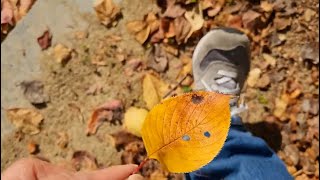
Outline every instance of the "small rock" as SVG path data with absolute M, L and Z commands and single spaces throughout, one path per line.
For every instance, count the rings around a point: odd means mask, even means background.
M 44 85 L 41 81 L 35 80 L 31 81 L 22 81 L 20 85 L 24 92 L 23 93 L 27 100 L 32 104 L 36 105 L 46 103 L 49 101 L 49 96 L 45 93 L 44 89 Z
M 306 9 L 304 13 L 304 17 L 305 21 L 310 22 L 313 17 L 316 13 L 316 12 L 308 8 L 309 9 Z
M 261 70 L 259 68 L 256 68 L 252 69 L 249 73 L 249 75 L 247 80 L 248 86 L 253 87 L 254 87 L 259 79 L 261 74 Z

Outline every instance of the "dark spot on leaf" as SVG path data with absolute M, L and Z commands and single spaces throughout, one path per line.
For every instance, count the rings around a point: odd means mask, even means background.
M 181 138 L 185 141 L 189 141 L 190 139 L 191 138 L 187 135 L 185 135 Z
M 198 104 L 202 102 L 204 98 L 201 96 L 199 96 L 195 94 L 193 94 L 191 99 L 194 104 Z
M 208 137 L 208 139 L 211 135 L 207 130 L 205 133 L 204 131 L 204 136 Z

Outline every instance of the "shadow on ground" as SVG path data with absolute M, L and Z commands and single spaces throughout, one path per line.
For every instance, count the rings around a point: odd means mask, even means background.
M 274 124 L 276 123 L 264 122 L 258 122 L 260 123 L 250 124 L 248 123 L 244 124 L 247 130 L 251 132 L 252 134 L 261 138 L 265 140 L 270 147 L 276 152 L 278 152 L 281 148 L 282 138 L 281 134 L 281 130 L 278 125 Z

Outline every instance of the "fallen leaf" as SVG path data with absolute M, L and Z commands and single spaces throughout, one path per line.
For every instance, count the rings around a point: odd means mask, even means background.
M 121 156 L 122 163 L 125 164 L 140 164 L 143 160 L 145 156 L 146 153 L 145 150 L 143 143 L 144 142 L 138 141 L 134 141 L 132 142 L 131 142 L 125 146 L 124 151 Z
M 291 23 L 292 19 L 289 17 L 280 17 L 276 16 L 278 17 L 274 18 L 274 25 L 278 31 L 279 29 L 280 31 L 285 29 L 291 25 Z
M 30 9 L 35 1 L 36 0 L 20 0 L 19 3 L 20 3 L 19 6 L 19 12 L 20 18 L 21 18 L 27 14 L 27 13 Z
M 150 32 L 150 28 L 148 25 L 146 28 L 141 31 L 137 33 L 135 37 L 137 41 L 141 44 L 144 44 L 147 39 L 148 39 Z
M 261 78 L 260 77 L 257 83 L 257 87 L 262 89 L 266 89 L 270 84 L 271 80 L 270 82 L 270 78 L 268 74 L 263 74 Z
M 208 15 L 209 17 L 213 17 L 217 15 L 222 9 L 223 5 L 224 7 L 225 1 L 226 0 L 217 0 L 214 5 L 215 6 L 213 6 L 207 10 Z
M 36 105 L 39 104 L 47 103 L 49 100 L 49 96 L 45 93 L 44 89 L 44 85 L 41 81 L 35 80 L 31 80 L 33 81 L 24 81 L 20 83 L 24 95 L 29 102 Z
M 201 29 L 204 23 L 203 14 L 202 16 L 202 11 L 197 8 L 193 8 L 193 9 L 188 11 L 185 13 L 185 17 L 191 25 L 192 29 L 192 33 Z M 191 35 L 192 34 L 188 35 L 191 36 Z
M 242 20 L 242 16 L 238 15 L 229 15 L 228 18 L 227 22 L 228 26 L 233 28 L 240 29 L 242 28 L 242 24 L 243 24 Z
M 94 170 L 98 169 L 97 162 L 96 163 L 96 158 L 86 151 L 75 151 L 72 156 L 72 158 L 71 163 L 73 167 L 76 171 L 85 170 Z
M 163 49 L 159 44 L 154 44 L 154 45 L 150 52 L 148 56 L 147 67 L 149 67 L 153 69 L 158 72 L 164 72 L 167 68 L 168 64 L 168 60 L 166 52 Z
M 121 113 L 123 106 L 121 101 L 119 100 L 110 100 L 112 101 L 107 101 L 107 102 L 101 105 L 97 108 L 95 109 L 90 118 L 88 121 L 88 123 L 87 127 L 86 134 L 89 135 L 95 134 L 99 126 L 101 126 L 104 121 L 113 122 L 113 120 L 121 118 L 116 115 L 120 113 Z
M 155 106 L 148 114 L 142 128 L 142 138 L 148 154 L 148 158 L 153 159 L 157 159 L 168 172 L 180 173 L 193 171 L 209 163 L 218 153 L 221 149 L 226 139 L 230 125 L 230 113 L 229 104 L 230 96 L 211 92 L 198 91 L 166 99 L 161 103 Z
M 53 56 L 56 62 L 63 64 L 67 63 L 68 59 L 69 61 L 71 57 L 71 51 L 73 51 L 69 48 L 61 44 L 58 44 L 54 47 L 53 52 Z
M 13 7 L 9 0 L 2 0 L 1 3 L 1 25 L 5 24 L 9 23 L 8 24 L 12 25 L 14 24 L 13 17 Z
M 249 29 L 247 30 L 252 31 L 256 28 L 260 21 L 261 14 L 252 10 L 249 10 L 243 14 L 242 17 L 243 27 Z
M 112 0 L 95 0 L 94 4 L 94 8 L 97 16 L 102 24 L 108 26 L 116 20 L 116 19 L 120 14 L 120 8 L 114 4 Z
M 249 73 L 247 81 L 248 86 L 253 87 L 255 86 L 259 79 L 261 74 L 261 70 L 259 68 L 255 68 L 253 69 L 249 72 Z
M 179 79 L 186 76 L 187 74 L 191 74 L 192 70 L 192 60 L 189 56 L 185 55 L 181 55 L 180 58 L 181 62 L 182 60 L 183 66 L 183 67 L 179 74 L 177 79 Z
M 308 43 L 302 46 L 301 50 L 300 51 L 300 56 L 301 56 L 303 60 L 311 60 L 312 63 L 317 65 L 318 63 L 319 65 L 319 43 L 315 42 L 311 42 L 309 43 Z
M 186 43 L 189 37 L 190 37 L 189 35 L 192 29 L 191 24 L 184 18 L 186 17 L 177 17 L 179 18 L 175 18 L 174 21 L 175 38 L 178 44 L 185 43 Z
M 23 133 L 32 135 L 37 134 L 40 132 L 39 126 L 42 121 L 44 118 L 41 114 L 34 109 L 20 108 L 14 108 L 6 110 L 8 120 L 15 125 L 15 127 L 22 131 Z
M 42 50 L 44 50 L 51 46 L 51 42 L 52 36 L 50 32 L 48 31 L 50 30 L 46 30 L 41 36 L 37 38 L 38 43 Z
M 273 10 L 273 4 L 268 2 L 269 1 L 261 1 L 260 4 L 261 9 L 266 12 L 272 12 Z
M 275 108 L 273 114 L 281 120 L 285 120 L 285 116 L 282 115 L 286 112 L 286 110 L 289 102 L 289 98 L 285 95 L 282 95 L 281 98 L 276 98 L 275 103 Z
M 163 14 L 163 17 L 176 18 L 183 15 L 185 12 L 186 11 L 185 8 L 182 7 L 181 4 L 177 3 L 170 3 L 167 8 Z
M 171 54 L 175 56 L 178 56 L 179 53 L 178 46 L 167 44 L 165 43 L 163 46 L 163 47 L 165 51 L 166 52 Z
M 27 147 L 29 154 L 34 154 L 38 152 L 38 146 L 34 141 L 30 141 L 32 142 L 29 142 Z
M 128 22 L 126 26 L 129 32 L 133 33 L 137 33 L 141 31 L 146 28 L 147 24 L 146 22 L 138 20 L 134 21 Z
M 262 55 L 264 59 L 267 63 L 269 65 L 271 65 L 271 67 L 275 67 L 276 63 L 276 60 L 272 55 L 264 53 Z
M 316 16 L 316 12 L 308 8 L 307 8 L 304 13 L 304 17 L 305 21 L 310 22 L 312 19 L 315 14 Z
M 161 101 L 162 98 L 165 94 L 168 89 L 168 85 L 164 82 L 155 76 L 149 73 L 148 73 L 144 76 L 142 85 L 143 89 L 143 98 L 145 102 L 148 109 L 150 109 Z
M 142 108 L 130 107 L 126 112 L 124 116 L 124 127 L 131 133 L 139 137 L 141 137 L 141 131 L 142 125 L 148 113 L 148 111 Z
M 140 141 L 140 138 L 126 131 L 122 131 L 124 130 L 120 131 L 119 131 L 111 134 L 111 135 L 114 139 L 115 147 L 117 150 L 124 149 L 126 145 L 130 144 L 132 142 L 136 141 Z
M 150 28 L 150 34 L 151 34 L 158 30 L 160 25 L 160 23 L 157 17 L 153 12 L 150 12 L 146 15 L 145 20 Z

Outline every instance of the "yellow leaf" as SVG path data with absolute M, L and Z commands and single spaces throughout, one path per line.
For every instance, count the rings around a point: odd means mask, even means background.
M 141 131 L 143 123 L 148 113 L 148 111 L 142 108 L 130 107 L 126 112 L 124 116 L 124 127 L 131 133 L 139 137 L 141 137 Z
M 146 104 L 148 109 L 150 109 L 160 102 L 162 98 L 168 90 L 168 85 L 164 82 L 155 76 L 151 74 L 146 74 L 143 80 L 143 98 Z
M 143 140 L 148 154 L 148 158 L 153 159 L 157 159 L 168 171 L 176 173 L 190 172 L 200 168 L 210 162 L 220 151 L 226 139 L 230 125 L 230 113 L 229 104 L 230 96 L 213 92 L 197 91 L 166 99 L 161 103 L 157 105 L 150 111 L 145 120 L 141 131 Z

